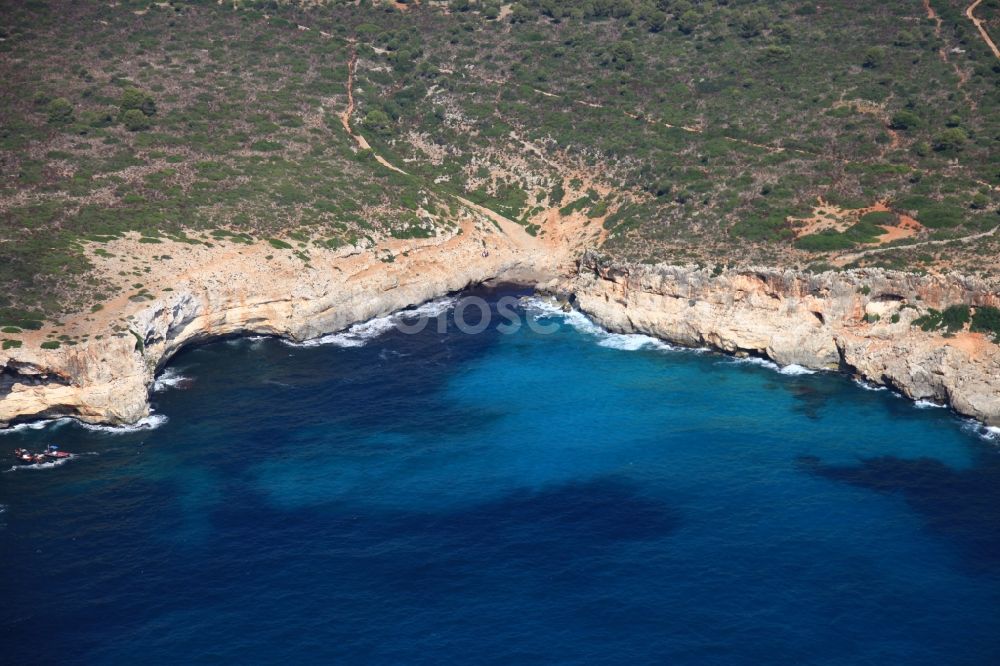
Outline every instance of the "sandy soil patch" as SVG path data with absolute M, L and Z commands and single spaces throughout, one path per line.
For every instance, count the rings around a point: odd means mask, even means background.
M 878 237 L 876 245 L 884 244 L 898 240 L 915 236 L 924 228 L 918 221 L 909 215 L 899 214 L 898 217 L 899 222 L 896 226 L 880 225 L 887 232 Z
M 866 214 L 874 212 L 894 212 L 882 201 L 868 207 L 856 209 L 845 209 L 831 204 L 820 198 L 811 216 L 803 218 L 788 218 L 795 229 L 797 238 L 830 230 L 843 232 L 856 223 Z M 924 228 L 918 221 L 909 215 L 897 214 L 897 225 L 880 225 L 885 231 L 872 245 L 880 245 L 901 239 L 915 236 Z

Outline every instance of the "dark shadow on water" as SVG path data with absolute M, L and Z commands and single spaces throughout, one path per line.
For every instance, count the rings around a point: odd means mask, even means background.
M 448 586 L 485 584 L 484 579 L 505 571 L 530 578 L 556 576 L 565 580 L 588 576 L 591 567 L 603 560 L 597 554 L 635 542 L 658 539 L 673 534 L 682 522 L 676 509 L 660 501 L 643 495 L 628 482 L 608 478 L 536 490 L 519 490 L 495 500 L 456 509 L 429 512 L 372 510 L 362 514 L 340 510 L 336 504 L 287 511 L 274 509 L 259 498 L 248 496 L 244 502 L 214 511 L 213 522 L 219 536 L 215 546 L 258 540 L 272 528 L 277 534 L 266 539 L 312 545 L 305 561 L 325 562 L 334 572 L 366 552 L 364 564 L 356 573 L 373 580 L 392 579 L 429 583 L 439 581 Z M 256 520 L 248 523 L 245 512 L 251 507 Z M 334 553 L 328 548 L 332 542 L 339 546 Z M 485 573 L 482 562 L 492 563 Z
M 534 491 L 520 491 L 496 501 L 455 513 L 406 519 L 409 529 L 418 533 L 435 533 L 450 540 L 466 541 L 499 549 L 509 549 L 511 544 L 522 544 L 525 554 L 537 548 L 563 550 L 569 555 L 581 548 L 600 548 L 617 542 L 657 538 L 673 532 L 680 522 L 674 510 L 661 502 L 640 495 L 628 484 L 617 480 L 603 479 Z
M 825 391 L 820 387 L 800 381 L 788 387 L 789 392 L 795 400 L 792 410 L 797 413 L 801 414 L 812 420 L 820 419 L 820 414 L 832 397 L 829 391 Z
M 935 459 L 928 458 L 908 459 L 886 456 L 862 460 L 859 465 L 826 465 L 816 456 L 802 456 L 797 460 L 801 468 L 817 476 L 882 493 L 901 495 L 912 509 L 919 514 L 929 532 L 958 545 L 965 565 L 978 573 L 995 573 L 1000 563 L 1000 454 L 985 447 L 976 453 L 974 465 L 968 469 L 956 470 Z
M 356 347 L 319 346 L 293 347 L 274 339 L 214 343 L 182 351 L 170 364 L 176 367 L 192 366 L 190 373 L 196 380 L 188 390 L 153 394 L 154 407 L 165 413 L 185 413 L 189 422 L 200 420 L 224 425 L 227 432 L 239 432 L 243 438 L 261 435 L 270 442 L 279 432 L 257 433 L 260 423 L 294 423 L 299 427 L 337 425 L 355 429 L 418 434 L 430 432 L 458 435 L 488 426 L 491 420 L 502 417 L 503 413 L 470 413 L 441 395 L 457 370 L 490 352 L 502 337 L 495 327 L 504 320 L 494 316 L 490 328 L 475 334 L 459 334 L 453 309 L 442 315 L 446 333 L 439 332 L 437 318 L 431 318 L 423 329 L 413 334 L 392 328 Z M 531 291 L 508 286 L 463 291 L 462 297 L 473 296 L 484 298 L 495 309 L 500 296 L 523 296 Z M 465 320 L 474 325 L 480 313 L 471 306 Z M 226 396 L 225 404 L 219 404 L 219 395 Z M 403 318 L 408 325 L 413 319 Z

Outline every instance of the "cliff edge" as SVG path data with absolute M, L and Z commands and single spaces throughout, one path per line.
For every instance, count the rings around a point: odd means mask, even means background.
M 847 371 L 866 381 L 892 388 L 915 400 L 927 400 L 949 405 L 957 412 L 994 426 L 1000 425 L 1000 346 L 984 334 L 962 330 L 954 333 L 926 332 L 912 322 L 931 308 L 942 309 L 957 303 L 996 307 L 1000 302 L 1000 284 L 959 275 L 925 276 L 879 269 L 863 269 L 815 274 L 770 268 L 710 269 L 688 266 L 623 264 L 589 251 L 581 261 L 579 274 L 570 284 L 581 310 L 603 326 L 615 332 L 642 333 L 684 345 L 766 357 L 782 365 L 794 364 L 813 369 L 837 369 Z

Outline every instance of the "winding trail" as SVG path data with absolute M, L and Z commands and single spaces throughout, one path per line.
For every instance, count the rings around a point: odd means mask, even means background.
M 541 241 L 530 235 L 522 225 L 487 207 L 477 204 L 466 198 L 456 194 L 450 194 L 454 199 L 467 209 L 493 221 L 516 248 L 528 251 L 539 250 L 543 247 Z M 351 125 L 351 119 L 356 107 L 353 91 L 358 58 L 355 40 L 351 40 L 351 54 L 348 66 L 347 93 L 348 105 L 339 115 L 343 128 L 361 149 L 371 151 L 374 158 L 378 163 L 395 172 L 405 175 L 410 175 L 374 151 L 363 135 L 354 131 Z
M 981 4 L 982 0 L 975 0 L 970 6 L 966 8 L 965 13 L 966 17 L 971 20 L 979 32 L 982 38 L 993 53 L 996 58 L 1000 59 L 1000 49 L 997 45 L 991 38 L 983 24 L 982 20 L 975 17 L 974 13 L 976 8 Z
M 899 249 L 907 249 L 926 246 L 933 246 L 944 245 L 952 243 L 963 243 L 987 237 L 995 236 L 1000 226 L 997 226 L 987 231 L 967 236 L 951 239 L 931 240 L 918 242 L 911 244 L 874 248 L 853 253 L 840 255 L 834 258 L 833 263 L 837 265 L 842 266 L 854 260 L 867 256 L 886 252 Z
M 923 0 L 923 6 L 926 11 L 927 19 L 935 21 L 934 35 L 939 41 L 942 37 L 942 33 L 943 21 L 930 4 L 930 0 Z M 947 49 L 943 45 L 938 52 L 940 57 L 943 62 L 948 63 Z
M 761 149 L 773 154 L 787 152 L 809 155 L 816 155 L 817 153 L 799 149 L 760 143 L 721 134 L 720 138 L 727 141 Z M 651 125 L 658 125 L 672 129 L 676 129 L 693 134 L 704 134 L 704 128 L 699 126 L 678 125 L 651 119 L 641 115 L 622 110 L 623 115 L 634 120 L 639 120 Z M 531 88 L 534 92 L 550 98 L 563 98 L 563 95 L 553 93 L 537 88 Z M 606 108 L 602 104 L 578 100 L 572 100 L 573 103 L 592 108 Z
M 374 152 L 365 138 L 360 134 L 354 132 L 350 124 L 351 117 L 355 109 L 355 102 L 353 92 L 356 68 L 358 59 L 355 41 L 351 40 L 351 54 L 348 66 L 347 92 L 348 102 L 346 109 L 340 115 L 340 120 L 347 134 L 356 142 L 360 149 L 371 151 L 376 161 L 387 168 L 403 175 L 409 175 L 405 171 L 392 164 L 380 155 Z
M 931 5 L 929 0 L 923 0 L 923 5 L 926 11 L 928 19 L 936 22 L 935 31 L 935 36 L 940 38 L 942 29 L 943 21 L 937 14 Z

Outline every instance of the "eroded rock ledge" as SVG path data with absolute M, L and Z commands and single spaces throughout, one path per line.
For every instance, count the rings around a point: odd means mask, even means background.
M 62 321 L 58 332 L 80 334 L 81 341 L 52 350 L 40 347 L 45 337 L 27 338 L 21 348 L 0 351 L 0 428 L 28 420 L 70 416 L 89 423 L 132 424 L 149 415 L 149 390 L 157 370 L 184 346 L 217 338 L 242 334 L 266 334 L 302 341 L 345 329 L 350 325 L 412 306 L 490 279 L 553 269 L 552 259 L 519 228 L 502 232 L 482 221 L 466 223 L 459 232 L 426 240 L 388 241 L 374 248 L 333 251 L 312 248 L 308 264 L 292 252 L 279 252 L 266 242 L 253 245 L 191 245 L 166 242 L 149 247 L 134 237 L 108 243 L 94 260 L 106 276 L 119 274 L 118 261 L 145 259 L 154 267 L 145 282 L 152 291 L 149 297 L 130 295 L 128 285 L 121 286 L 121 295 L 98 312 L 75 315 Z
M 664 265 L 634 265 L 615 262 L 595 253 L 586 253 L 571 285 L 581 310 L 612 331 L 645 333 L 678 344 L 767 357 L 782 365 L 795 364 L 814 369 L 842 369 L 874 384 L 889 386 L 914 400 L 923 399 L 950 405 L 956 412 L 995 426 L 1000 424 L 1000 346 L 978 333 L 960 332 L 951 337 L 922 331 L 911 322 L 929 308 L 942 309 L 956 303 L 997 306 L 1000 302 L 1000 284 L 958 275 L 937 277 L 874 269 L 816 274 L 766 268 L 723 270 Z
M 139 303 L 126 292 L 97 315 L 80 316 L 63 324 L 94 335 L 83 343 L 54 350 L 41 349 L 41 339 L 28 341 L 22 348 L 0 351 L 0 428 L 31 419 L 71 416 L 90 423 L 121 424 L 136 422 L 149 414 L 148 394 L 155 372 L 185 345 L 237 334 L 269 334 L 301 341 L 344 329 L 352 324 L 412 306 L 483 281 L 519 273 L 551 276 L 566 258 L 516 236 L 470 225 L 461 234 L 364 251 L 314 252 L 309 266 L 291 254 L 276 256 L 271 246 L 212 247 L 158 247 L 185 259 L 160 271 L 156 284 L 172 286 Z M 645 333 L 679 344 L 764 356 L 784 365 L 846 370 L 872 383 L 889 386 L 912 398 L 937 401 L 990 425 L 1000 425 L 1000 346 L 980 334 L 964 331 L 950 337 L 922 331 L 910 323 L 930 307 L 942 309 L 954 303 L 1000 306 L 999 284 L 958 275 L 932 277 L 872 269 L 814 274 L 768 268 L 713 270 L 694 267 L 623 264 L 589 251 L 582 257 L 577 274 L 564 280 L 584 312 L 612 331 Z M 135 239 L 110 248 L 109 256 L 140 252 L 141 246 Z

